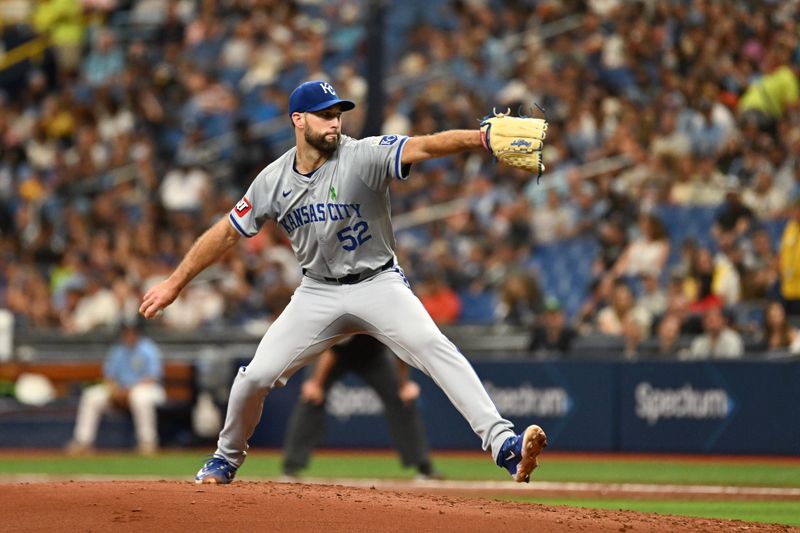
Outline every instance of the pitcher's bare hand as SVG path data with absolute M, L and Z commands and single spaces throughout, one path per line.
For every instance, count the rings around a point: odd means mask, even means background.
M 164 308 L 171 304 L 178 296 L 180 290 L 175 284 L 168 279 L 159 283 L 146 292 L 143 298 L 139 311 L 141 315 L 148 319 L 156 318 L 160 315 Z

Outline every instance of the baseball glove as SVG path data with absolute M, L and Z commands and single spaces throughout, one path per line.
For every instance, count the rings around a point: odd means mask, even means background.
M 510 110 L 506 113 L 498 113 L 493 110 L 493 115 L 484 119 L 480 125 L 481 137 L 484 147 L 498 160 L 508 165 L 536 172 L 541 176 L 545 168 L 542 162 L 542 150 L 548 124 L 546 120 L 532 117 L 515 117 L 509 116 Z

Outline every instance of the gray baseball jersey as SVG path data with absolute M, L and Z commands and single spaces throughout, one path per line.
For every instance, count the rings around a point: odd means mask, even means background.
M 337 278 L 380 267 L 394 256 L 395 241 L 391 223 L 388 185 L 391 179 L 406 179 L 408 170 L 400 162 L 403 147 L 408 138 L 404 136 L 388 135 L 357 140 L 341 135 L 340 145 L 334 155 L 310 176 L 299 174 L 294 166 L 296 148 L 291 149 L 259 173 L 242 199 L 229 214 L 230 223 L 244 236 L 253 236 L 267 219 L 276 220 L 288 235 L 301 267 L 316 276 Z
M 249 364 L 239 369 L 231 390 L 225 424 L 215 454 L 237 467 L 244 462 L 248 441 L 260 419 L 265 395 L 274 387 L 284 385 L 293 373 L 345 336 L 359 332 L 369 334 L 388 346 L 398 357 L 432 377 L 479 436 L 483 446 L 497 456 L 505 440 L 513 436 L 512 424 L 501 417 L 468 361 L 441 332 L 407 284 L 401 268 L 381 268 L 394 258 L 395 243 L 391 226 L 388 184 L 394 179 L 406 179 L 408 170 L 401 165 L 402 152 L 408 137 L 389 135 L 358 140 L 343 136 L 336 152 L 310 176 L 300 175 L 294 168 L 296 149 L 291 149 L 261 172 L 228 217 L 233 227 L 244 236 L 253 236 L 267 219 L 275 219 L 288 235 L 298 259 L 306 273 L 287 306 L 267 330 Z M 342 284 L 321 278 L 338 278 L 374 270 L 360 282 Z

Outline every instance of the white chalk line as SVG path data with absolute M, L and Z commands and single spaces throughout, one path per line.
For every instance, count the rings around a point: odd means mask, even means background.
M 438 490 L 469 491 L 494 491 L 526 493 L 530 494 L 560 492 L 593 494 L 604 493 L 626 494 L 683 495 L 707 496 L 796 497 L 800 499 L 800 487 L 766 487 L 624 483 L 558 482 L 539 481 L 526 484 L 507 481 L 429 480 L 404 480 L 301 477 L 303 478 L 258 478 L 247 476 L 241 476 L 242 481 L 268 481 L 289 483 L 338 485 L 354 487 L 388 489 L 417 489 L 426 488 Z M 60 476 L 38 474 L 0 475 L 0 485 L 11 483 L 40 483 L 58 481 L 148 481 L 171 480 L 192 481 L 189 477 L 80 475 Z
M 528 484 L 502 481 L 447 481 L 433 480 L 411 481 L 394 481 L 382 479 L 368 480 L 339 479 L 335 480 L 318 478 L 320 479 L 302 479 L 293 482 L 328 484 L 332 483 L 359 487 L 394 488 L 413 488 L 426 487 L 445 490 L 506 491 L 514 491 L 524 493 L 544 493 L 557 492 L 590 493 L 595 494 L 604 492 L 637 494 L 680 495 L 690 494 L 695 495 L 723 495 L 800 497 L 800 488 L 788 487 L 759 487 L 657 484 L 613 483 L 564 482 L 532 482 Z

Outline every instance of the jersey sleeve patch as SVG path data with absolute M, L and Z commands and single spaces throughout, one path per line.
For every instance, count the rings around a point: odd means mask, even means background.
M 238 217 L 241 218 L 249 212 L 252 208 L 252 206 L 245 196 L 236 204 L 234 209 Z
M 398 136 L 396 135 L 384 135 L 380 140 L 378 144 L 382 146 L 390 146 L 394 144 L 398 140 Z

